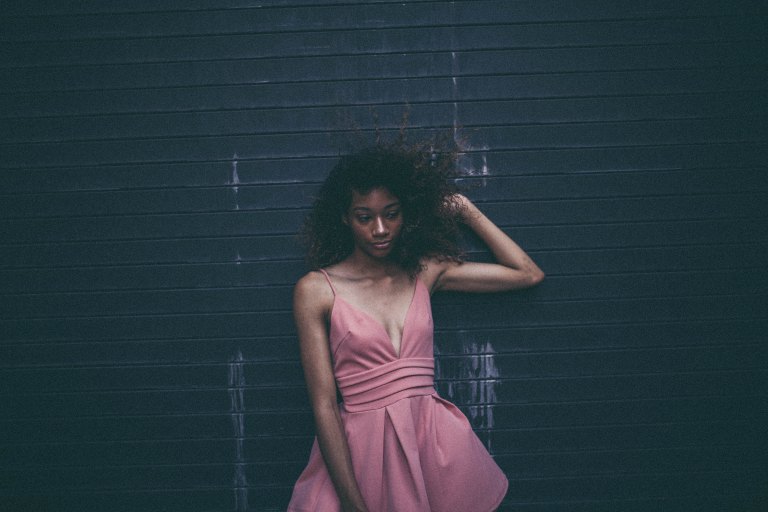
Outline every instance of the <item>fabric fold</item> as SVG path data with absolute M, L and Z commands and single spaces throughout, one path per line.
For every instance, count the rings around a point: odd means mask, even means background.
M 434 359 L 422 358 L 406 358 L 396 360 L 371 370 L 337 378 L 337 384 L 343 399 L 344 408 L 350 412 L 358 412 L 387 406 L 403 398 L 434 393 Z

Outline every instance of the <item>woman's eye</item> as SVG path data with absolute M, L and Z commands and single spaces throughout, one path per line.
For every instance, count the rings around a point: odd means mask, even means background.
M 393 212 L 388 212 L 387 217 L 389 219 L 394 219 L 398 217 L 400 212 L 398 211 L 391 211 Z
M 357 218 L 359 222 L 366 222 L 370 220 L 370 217 L 368 216 L 358 216 Z

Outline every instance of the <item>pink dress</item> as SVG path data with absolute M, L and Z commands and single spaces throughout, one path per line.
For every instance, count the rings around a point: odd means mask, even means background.
M 370 512 L 489 512 L 497 508 L 506 494 L 508 481 L 472 430 L 467 419 L 454 405 L 438 396 L 434 388 L 433 324 L 429 291 L 417 277 L 413 297 L 405 318 L 400 355 L 396 354 L 395 348 L 381 323 L 339 297 L 327 274 L 323 271 L 335 295 L 331 317 L 329 337 L 335 378 L 343 400 L 341 414 L 357 482 Z M 339 501 L 315 438 L 308 464 L 296 482 L 288 512 L 340 512 Z

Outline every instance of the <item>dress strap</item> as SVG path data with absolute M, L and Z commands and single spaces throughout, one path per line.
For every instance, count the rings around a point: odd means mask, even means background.
M 325 277 L 335 297 L 336 291 L 334 286 L 328 274 L 325 269 L 321 268 L 319 269 Z

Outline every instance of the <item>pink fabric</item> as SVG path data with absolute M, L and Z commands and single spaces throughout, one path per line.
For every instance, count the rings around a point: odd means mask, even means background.
M 414 294 L 406 316 L 399 357 L 384 327 L 376 320 L 336 295 L 330 322 L 330 342 L 336 381 L 343 398 L 341 413 L 357 481 L 369 510 L 375 512 L 490 512 L 498 507 L 507 491 L 507 479 L 472 430 L 467 419 L 454 405 L 440 398 L 434 390 L 433 324 L 429 292 L 417 278 Z M 339 501 L 315 439 L 307 466 L 296 482 L 288 512 L 340 512 Z

